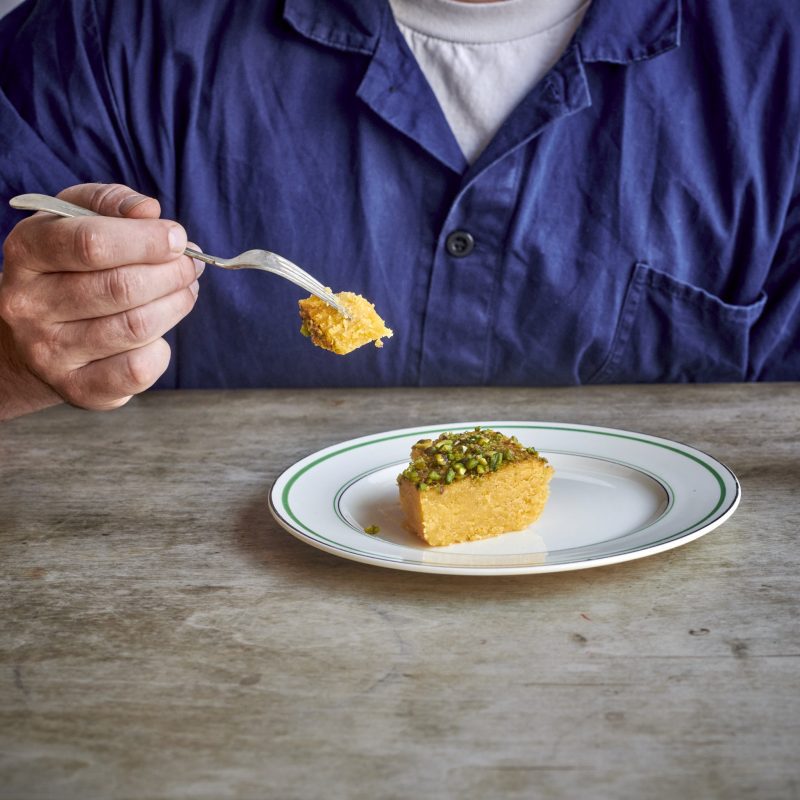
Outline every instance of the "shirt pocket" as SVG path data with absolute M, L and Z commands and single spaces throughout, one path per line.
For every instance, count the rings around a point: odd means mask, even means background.
M 750 305 L 730 305 L 703 289 L 681 281 L 640 261 L 636 265 L 625 296 L 612 343 L 608 356 L 588 382 L 593 383 L 660 382 L 706 382 L 739 381 L 746 379 L 748 369 L 750 330 L 764 308 L 766 297 L 763 293 Z

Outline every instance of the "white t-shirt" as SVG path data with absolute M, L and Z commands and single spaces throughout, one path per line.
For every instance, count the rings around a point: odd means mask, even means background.
M 591 0 L 508 0 L 474 3 L 457 0 L 389 0 L 397 23 L 428 81 L 467 160 L 472 163 L 482 151 L 514 108 L 559 59 L 580 24 Z

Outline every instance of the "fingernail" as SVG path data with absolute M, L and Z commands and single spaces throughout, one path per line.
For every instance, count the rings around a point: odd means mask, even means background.
M 182 253 L 186 246 L 186 239 L 183 231 L 179 226 L 174 226 L 169 228 L 168 238 L 171 251 L 177 253 Z
M 193 294 L 196 298 L 199 292 L 199 283 L 196 279 L 189 287 L 189 289 Z
M 140 194 L 132 194 L 120 203 L 119 210 L 121 214 L 127 214 L 135 207 L 150 198 Z

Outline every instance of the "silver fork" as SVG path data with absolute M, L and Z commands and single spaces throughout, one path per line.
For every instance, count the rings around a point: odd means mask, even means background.
M 229 259 L 213 256 L 188 247 L 183 251 L 186 255 L 221 268 L 233 270 L 248 268 L 261 270 L 278 275 L 290 281 L 326 302 L 349 319 L 351 315 L 322 284 L 308 273 L 287 259 L 275 253 L 259 249 L 249 250 Z M 12 207 L 20 210 L 48 212 L 63 217 L 98 216 L 96 212 L 54 197 L 42 194 L 30 193 L 13 197 L 9 202 Z

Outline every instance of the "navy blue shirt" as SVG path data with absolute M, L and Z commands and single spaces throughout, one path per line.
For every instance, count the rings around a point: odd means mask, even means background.
M 474 165 L 467 164 L 385 1 L 77 0 L 24 5 L 0 24 L 0 197 L 28 191 L 55 193 L 67 185 L 89 181 L 123 182 L 160 199 L 165 216 L 179 220 L 203 250 L 225 256 L 258 246 L 282 253 L 334 288 L 366 295 L 396 334 L 381 350 L 368 346 L 342 358 L 316 348 L 298 333 L 298 288 L 271 275 L 206 268 L 196 309 L 169 335 L 174 360 L 159 387 L 450 385 L 533 385 L 652 381 L 800 380 L 800 17 L 796 0 L 594 0 L 577 34 L 557 64 L 521 102 Z M 21 216 L 1 208 L 2 237 Z

